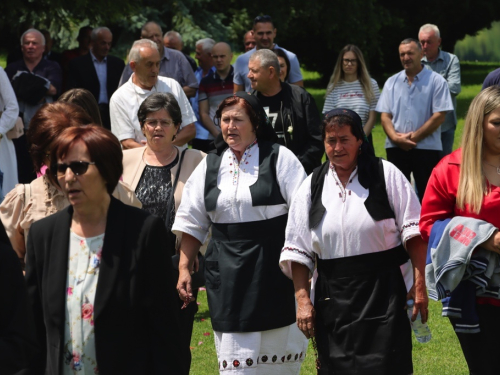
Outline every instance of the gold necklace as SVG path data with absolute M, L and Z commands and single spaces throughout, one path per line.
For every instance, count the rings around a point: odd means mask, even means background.
M 496 173 L 500 175 L 500 166 L 496 166 L 489 163 L 483 160 L 484 163 L 492 167 L 496 168 Z
M 160 164 L 154 164 L 148 163 L 145 159 L 146 152 L 144 152 L 143 156 L 143 160 L 147 165 L 160 167 L 170 164 L 168 163 L 161 163 L 158 159 L 158 163 Z M 176 147 L 174 146 L 172 146 L 172 151 L 168 157 L 167 156 L 166 161 L 169 161 L 172 156 L 176 150 Z M 154 154 L 154 151 L 153 152 Z M 156 157 L 156 154 L 155 155 Z

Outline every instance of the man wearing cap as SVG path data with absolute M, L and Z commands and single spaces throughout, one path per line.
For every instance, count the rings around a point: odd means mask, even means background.
M 252 88 L 251 83 L 247 76 L 248 74 L 248 63 L 253 53 L 261 49 L 273 49 L 278 48 L 283 50 L 288 56 L 290 63 L 290 72 L 288 82 L 299 86 L 303 86 L 303 79 L 298 59 L 295 54 L 281 47 L 274 43 L 277 31 L 270 16 L 267 15 L 263 16 L 259 16 L 254 19 L 253 34 L 255 40 L 256 46 L 252 49 L 238 57 L 234 65 L 234 92 L 241 91 L 245 91 L 249 92 Z
M 257 96 L 265 110 L 278 137 L 278 143 L 285 146 L 295 154 L 303 166 L 307 174 L 311 173 L 315 167 L 321 165 L 321 160 L 324 153 L 324 148 L 320 130 L 320 116 L 313 97 L 304 89 L 296 85 L 291 85 L 285 82 L 281 82 L 279 78 L 279 61 L 274 52 L 268 49 L 262 49 L 254 53 L 250 58 L 248 65 L 249 70 L 248 77 L 251 83 L 252 94 Z
M 400 43 L 399 54 L 404 70 L 389 78 L 386 82 L 376 108 L 376 112 L 381 112 L 381 122 L 387 136 L 385 145 L 387 154 L 387 159 L 398 167 L 409 181 L 411 172 L 414 177 L 420 201 L 423 198 L 428 180 L 433 169 L 440 159 L 440 154 L 442 147 L 439 128 L 445 118 L 446 112 L 453 110 L 453 105 L 446 80 L 438 74 L 424 67 L 421 62 L 423 52 L 419 41 L 408 37 Z
M 439 48 L 441 44 L 440 32 L 437 26 L 432 24 L 426 24 L 421 27 L 418 36 L 425 56 L 421 60 L 425 67 L 441 75 L 447 82 L 450 92 L 454 108 L 454 110 L 447 113 L 445 119 L 440 128 L 442 145 L 443 149 L 440 156 L 443 157 L 451 153 L 453 148 L 455 131 L 457 123 L 456 110 L 456 97 L 461 91 L 461 83 L 460 64 L 457 56 L 443 51 Z

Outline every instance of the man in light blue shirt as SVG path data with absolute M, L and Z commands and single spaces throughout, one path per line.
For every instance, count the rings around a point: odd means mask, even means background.
M 281 47 L 274 43 L 277 31 L 270 16 L 267 15 L 263 16 L 259 16 L 254 19 L 253 34 L 255 39 L 256 47 L 239 56 L 235 62 L 234 67 L 234 92 L 240 91 L 244 91 L 248 92 L 252 91 L 251 87 L 251 83 L 247 76 L 249 71 L 248 64 L 251 56 L 256 50 L 265 49 L 273 49 L 278 48 L 283 50 L 287 55 L 290 62 L 290 70 L 288 82 L 296 85 L 303 86 L 303 79 L 298 59 L 295 54 Z
M 440 50 L 441 41 L 440 32 L 437 26 L 432 24 L 426 24 L 421 27 L 419 31 L 419 40 L 423 48 L 424 56 L 421 61 L 425 67 L 441 75 L 447 82 L 450 92 L 454 108 L 454 110 L 447 113 L 444 121 L 441 126 L 441 139 L 443 149 L 441 153 L 441 158 L 451 153 L 453 148 L 454 138 L 457 121 L 456 112 L 456 97 L 461 91 L 461 81 L 460 64 L 456 55 Z
M 420 61 L 423 56 L 422 47 L 417 40 L 408 38 L 402 41 L 399 47 L 400 57 L 404 70 L 389 78 L 386 82 L 376 108 L 376 112 L 381 112 L 381 122 L 387 136 L 385 145 L 387 154 L 387 159 L 398 167 L 409 180 L 412 172 L 414 177 L 419 197 L 422 201 L 428 180 L 433 169 L 440 159 L 440 152 L 442 148 L 439 128 L 445 118 L 446 112 L 454 110 L 447 83 L 439 74 L 424 68 Z

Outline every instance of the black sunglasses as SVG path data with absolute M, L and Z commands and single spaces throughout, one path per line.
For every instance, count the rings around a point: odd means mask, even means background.
M 95 162 L 77 161 L 73 161 L 68 164 L 64 163 L 57 163 L 55 166 L 56 174 L 59 176 L 65 175 L 67 168 L 70 168 L 73 173 L 78 176 L 86 173 L 89 165 L 93 165 L 97 164 Z
M 265 23 L 270 22 L 272 23 L 272 20 L 271 16 L 267 15 L 262 15 L 264 16 L 257 16 L 254 20 L 254 26 L 257 23 L 261 22 Z

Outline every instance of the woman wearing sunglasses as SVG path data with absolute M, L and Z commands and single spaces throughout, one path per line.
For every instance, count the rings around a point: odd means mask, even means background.
M 172 257 L 176 252 L 181 236 L 177 239 L 171 231 L 177 209 L 180 203 L 184 186 L 187 180 L 200 161 L 204 158 L 205 154 L 201 151 L 188 149 L 182 150 L 172 144 L 182 121 L 181 110 L 177 101 L 171 93 L 154 93 L 143 101 L 138 112 L 138 117 L 142 131 L 146 138 L 146 147 L 135 148 L 124 151 L 123 167 L 124 165 L 123 181 L 131 187 L 142 204 L 144 210 L 161 218 L 165 224 L 170 241 L 165 245 L 165 249 Z M 194 317 L 198 309 L 197 304 L 193 303 L 181 311 L 181 325 L 184 347 L 189 348 L 192 332 Z M 179 311 L 183 301 L 177 300 Z M 190 359 L 186 367 L 190 368 Z M 199 292 L 195 290 L 195 298 Z M 175 259 L 178 263 L 178 255 Z
M 7 194 L 0 207 L 0 218 L 4 225 L 7 233 L 14 249 L 23 265 L 26 251 L 26 242 L 31 225 L 38 220 L 57 212 L 68 206 L 69 202 L 59 189 L 56 182 L 51 173 L 48 172 L 28 184 L 20 184 Z M 28 133 L 28 147 L 37 173 L 44 167 L 50 165 L 50 152 L 55 146 L 54 140 L 65 128 L 90 124 L 92 120 L 86 112 L 79 106 L 67 103 L 51 103 L 41 107 L 31 120 Z M 140 207 L 140 203 L 132 192 L 125 185 L 120 183 L 113 194 L 125 203 Z
M 162 373 L 183 374 L 182 360 L 188 353 L 178 344 L 180 337 L 175 289 L 171 281 L 172 270 L 164 244 L 168 239 L 164 224 L 160 219 L 141 210 L 124 204 L 111 195 L 123 171 L 121 146 L 115 136 L 104 128 L 91 125 L 84 127 L 72 127 L 62 132 L 51 154 L 53 162 L 50 168 L 70 206 L 54 215 L 39 221 L 32 226 L 28 240 L 26 280 L 29 292 L 30 307 L 34 313 L 36 330 L 42 350 L 33 370 L 33 374 L 158 374 Z

